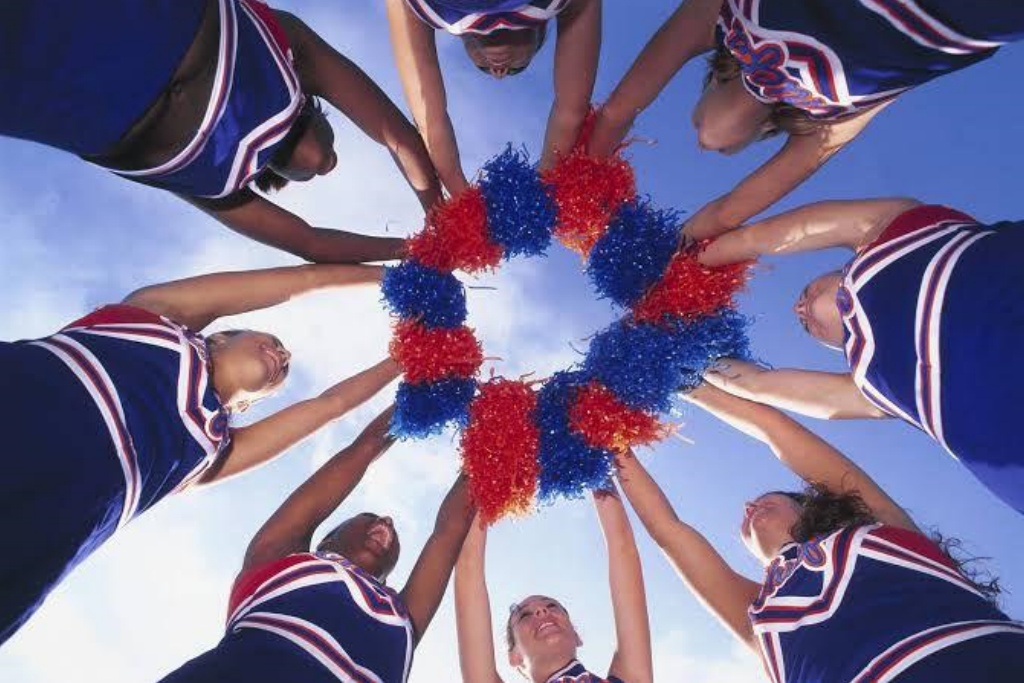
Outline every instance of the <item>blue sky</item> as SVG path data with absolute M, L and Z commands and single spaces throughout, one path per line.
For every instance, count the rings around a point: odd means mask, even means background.
M 155 679 L 217 642 L 229 587 L 251 535 L 276 505 L 322 461 L 343 445 L 388 401 L 388 393 L 247 478 L 168 501 L 133 524 L 81 567 L 0 654 L 0 681 L 136 683 Z M 63 153 L 19 141 L 0 139 L 0 203 L 6 220 L 0 259 L 7 304 L 0 320 L 0 339 L 42 337 L 94 307 L 146 284 L 216 270 L 271 266 L 293 262 L 289 257 L 237 237 L 169 195 L 123 181 Z M 912 92 L 880 115 L 861 138 L 782 205 L 789 206 L 822 199 L 902 195 L 948 204 L 986 220 L 1020 218 L 1024 94 L 1014 85 L 1024 69 L 1024 49 L 1013 46 L 985 63 Z M 920 522 L 962 539 L 1011 590 L 1003 605 L 1012 616 L 1024 616 L 1024 520 L 996 500 L 928 438 L 897 422 L 810 423 L 812 427 L 866 467 Z M 574 361 L 589 335 L 616 315 L 605 302 L 595 301 L 574 256 L 556 247 L 549 259 L 514 263 L 480 282 L 498 289 L 471 291 L 471 323 L 478 328 L 495 371 L 512 376 L 535 370 L 541 376 Z M 566 602 L 583 634 L 582 660 L 602 673 L 610 657 L 612 630 L 602 545 L 593 511 L 586 502 L 561 504 L 492 532 L 489 560 L 491 595 L 498 628 L 506 605 L 528 593 L 551 593 Z M 696 410 L 681 405 L 675 418 L 691 445 L 672 438 L 643 456 L 683 517 L 703 531 L 737 568 L 756 578 L 760 570 L 744 551 L 736 533 L 743 501 L 763 491 L 796 484 L 762 447 Z M 223 326 L 250 326 L 278 333 L 294 351 L 296 370 L 284 394 L 261 408 L 262 412 L 309 395 L 379 359 L 385 353 L 389 322 L 373 289 L 312 296 L 269 311 L 225 321 Z M 727 189 L 774 149 L 771 144 L 730 159 L 698 150 L 688 115 L 698 91 L 700 66 L 692 63 L 641 119 L 635 133 L 654 142 L 631 148 L 641 187 L 659 204 L 692 211 Z M 383 234 L 409 234 L 420 222 L 418 207 L 384 151 L 364 139 L 339 116 L 334 116 L 340 165 L 330 177 L 285 191 L 278 200 L 316 224 Z M 439 41 L 448 73 L 449 100 L 468 173 L 511 141 L 538 150 L 550 96 L 551 45 L 526 74 L 498 83 L 478 75 L 451 38 Z M 760 668 L 696 603 L 637 524 L 646 574 L 659 680 L 715 683 L 761 681 Z M 370 509 L 394 515 L 406 549 L 393 581 L 402 584 L 455 470 L 454 440 L 449 437 L 400 445 L 379 463 L 340 515 Z M 774 259 L 760 268 L 741 307 L 754 318 L 753 339 L 756 355 L 774 364 L 840 370 L 843 358 L 807 339 L 788 309 L 808 279 L 841 263 L 846 255 L 833 253 Z M 284 3 L 375 78 L 399 102 L 401 95 L 387 40 L 383 3 L 322 2 Z M 605 44 L 596 97 L 605 97 L 674 2 L 606 2 Z M 448 600 L 417 653 L 412 680 L 421 683 L 457 680 L 453 621 Z

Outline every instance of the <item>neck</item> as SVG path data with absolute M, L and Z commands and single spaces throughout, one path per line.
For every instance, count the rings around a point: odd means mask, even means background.
M 574 654 L 567 658 L 563 655 L 552 655 L 551 657 L 538 659 L 531 662 L 531 667 L 530 678 L 533 683 L 547 683 L 551 677 L 577 660 Z

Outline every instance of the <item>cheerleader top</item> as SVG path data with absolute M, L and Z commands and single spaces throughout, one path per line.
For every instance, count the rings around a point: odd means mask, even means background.
M 846 528 L 802 544 L 788 544 L 768 566 L 759 596 L 749 608 L 749 616 L 765 667 L 773 683 L 808 683 L 824 681 L 847 681 L 861 683 L 889 680 L 927 656 L 964 641 L 1004 632 L 1024 636 L 1024 625 L 1013 621 L 989 603 L 934 542 L 918 533 L 894 527 L 877 524 Z
M 47 338 L 26 342 L 55 354 L 82 385 L 94 402 L 96 429 L 109 434 L 123 473 L 125 493 L 119 528 L 166 496 L 194 484 L 229 444 L 228 413 L 214 391 L 209 372 L 207 347 L 203 338 L 171 320 L 129 305 L 105 306 Z
M 544 24 L 564 10 L 572 0 L 532 0 L 528 2 L 521 0 L 406 0 L 407 4 L 421 20 L 434 28 L 456 35 L 471 33 L 486 35 L 499 30 L 531 29 Z
M 97 3 L 68 3 L 57 0 L 13 0 L 0 5 L 0 117 L 0 134 L 32 140 L 86 157 L 99 158 L 110 150 L 170 87 L 172 77 L 195 38 L 204 15 L 206 0 L 107 0 Z M 271 9 L 258 0 L 216 0 L 220 31 L 213 87 L 200 125 L 181 152 L 156 167 L 129 170 L 110 168 L 117 175 L 187 196 L 218 198 L 242 189 L 264 168 L 300 114 L 304 101 L 286 38 Z
M 272 650 L 280 657 L 301 659 L 306 664 L 314 662 L 327 673 L 342 681 L 375 681 L 381 683 L 403 683 L 408 678 L 414 646 L 413 626 L 405 605 L 398 593 L 386 586 L 341 555 L 326 552 L 294 554 L 254 569 L 239 577 L 232 591 L 224 643 L 250 638 L 271 638 L 278 647 Z M 287 669 L 283 661 L 279 668 Z
M 1024 35 L 1024 8 L 1009 6 L 1017 3 L 989 3 L 984 6 L 959 0 L 724 0 L 717 23 L 716 38 L 740 62 L 743 83 L 750 94 L 764 103 L 786 103 L 818 119 L 831 119 L 855 113 L 890 99 L 908 89 L 993 56 L 999 46 Z
M 580 662 L 574 659 L 561 669 L 550 676 L 546 683 L 625 683 L 615 676 L 610 676 L 606 679 L 589 672 Z
M 943 444 L 942 383 L 944 335 L 955 322 L 943 318 L 945 299 L 953 294 L 948 287 L 955 268 L 968 249 L 996 232 L 988 226 L 980 225 L 970 216 L 946 207 L 926 205 L 913 208 L 896 217 L 874 243 L 865 248 L 845 267 L 842 284 L 836 297 L 846 333 L 844 348 L 854 382 L 868 400 L 888 414 L 912 423 Z

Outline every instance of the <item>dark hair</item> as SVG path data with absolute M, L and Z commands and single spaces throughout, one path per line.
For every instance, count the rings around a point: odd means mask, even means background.
M 321 101 L 317 97 L 309 96 L 303 106 L 286 136 L 282 139 L 267 165 L 252 181 L 261 192 L 268 193 L 282 189 L 289 184 L 289 180 L 274 171 L 270 165 L 281 167 L 287 165 L 299 141 L 316 117 L 325 115 Z
M 756 140 L 765 140 L 784 132 L 797 135 L 809 134 L 819 129 L 819 123 L 809 116 L 805 111 L 783 102 L 777 102 L 772 105 L 772 110 L 768 120 L 769 124 Z M 703 89 L 707 88 L 713 80 L 720 83 L 725 83 L 743 77 L 740 63 L 732 53 L 721 43 L 707 58 L 707 69 L 703 82 Z
M 873 524 L 879 522 L 857 491 L 836 492 L 817 484 L 810 484 L 801 492 L 774 491 L 770 492 L 789 497 L 801 506 L 800 518 L 790 530 L 793 541 L 804 543 L 814 538 L 820 538 L 843 528 Z M 975 564 L 988 558 L 973 557 L 964 552 L 962 542 L 954 537 L 947 537 L 932 529 L 928 536 L 953 563 L 958 571 L 993 605 L 997 605 L 998 597 L 1002 592 L 999 580 L 984 569 L 974 569 Z

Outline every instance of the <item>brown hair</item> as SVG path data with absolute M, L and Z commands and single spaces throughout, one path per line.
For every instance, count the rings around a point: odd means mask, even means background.
M 766 128 L 757 139 L 765 140 L 784 132 L 793 135 L 803 135 L 815 132 L 820 124 L 801 109 L 782 102 L 773 103 Z M 707 58 L 707 70 L 704 77 L 703 88 L 706 89 L 712 82 L 725 83 L 743 77 L 740 63 L 732 53 L 721 43 Z
M 844 528 L 872 524 L 879 522 L 857 491 L 836 492 L 817 484 L 811 484 L 802 492 L 775 491 L 771 492 L 789 497 L 801 506 L 800 518 L 790 530 L 793 540 L 799 543 L 822 537 Z M 991 604 L 996 605 L 1002 590 L 997 577 L 993 577 L 986 569 L 974 569 L 975 564 L 988 558 L 971 557 L 962 550 L 962 543 L 958 538 L 944 536 L 936 530 L 931 530 L 928 536 L 953 563 L 957 569 Z

